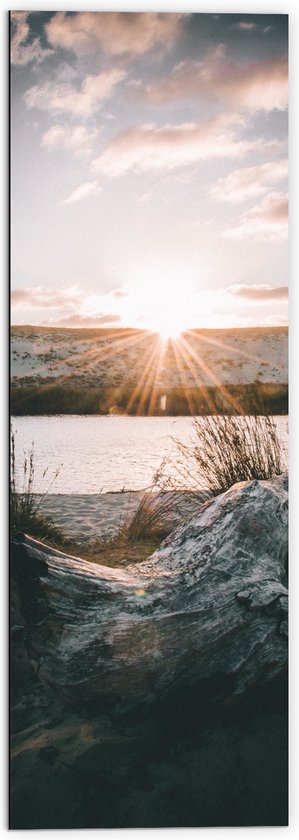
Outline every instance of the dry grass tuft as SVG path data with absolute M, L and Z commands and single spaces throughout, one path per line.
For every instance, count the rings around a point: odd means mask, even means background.
M 268 416 L 217 416 L 193 418 L 193 440 L 186 444 L 176 440 L 178 455 L 175 465 L 175 483 L 190 486 L 190 480 L 200 493 L 214 496 L 225 491 L 237 482 L 256 479 L 266 480 L 285 471 L 286 455 L 277 433 L 275 422 Z
M 26 533 L 31 536 L 46 538 L 62 546 L 65 541 L 63 533 L 52 521 L 41 512 L 40 508 L 43 500 L 59 473 L 59 469 L 57 469 L 44 494 L 38 496 L 34 491 L 35 472 L 34 461 L 34 447 L 33 443 L 30 452 L 24 454 L 22 482 L 21 490 L 18 485 L 16 465 L 16 449 L 15 434 L 12 430 L 11 435 L 10 462 L 11 466 L 10 477 L 10 532 L 12 537 L 19 533 Z M 46 468 L 43 473 L 43 479 L 47 475 L 48 469 Z

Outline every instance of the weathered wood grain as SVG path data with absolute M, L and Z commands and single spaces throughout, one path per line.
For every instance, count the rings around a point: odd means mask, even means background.
M 266 682 L 284 671 L 287 664 L 287 513 L 288 497 L 286 476 L 267 481 L 254 481 L 236 485 L 224 494 L 204 504 L 187 524 L 173 532 L 146 562 L 120 569 L 99 566 L 61 553 L 26 536 L 14 541 L 12 548 L 12 573 L 18 616 L 15 632 L 24 633 L 24 645 L 40 679 L 68 703 L 105 697 L 118 703 L 136 703 L 162 696 L 172 688 L 204 684 L 211 679 L 226 687 L 224 691 L 233 696 L 240 694 L 247 688 Z

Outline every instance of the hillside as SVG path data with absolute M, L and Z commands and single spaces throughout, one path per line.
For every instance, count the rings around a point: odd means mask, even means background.
M 105 413 L 112 411 L 136 413 L 188 413 L 195 411 L 205 414 L 204 405 L 214 401 L 216 412 L 226 408 L 217 403 L 217 398 L 226 399 L 229 392 L 235 400 L 250 394 L 258 399 L 271 395 L 282 404 L 272 407 L 276 414 L 286 410 L 288 331 L 284 327 L 189 331 L 176 340 L 162 343 L 157 334 L 133 329 L 64 329 L 23 326 L 13 326 L 11 332 L 11 361 L 12 413 L 53 413 L 78 411 L 85 413 Z M 160 400 L 166 395 L 166 405 Z

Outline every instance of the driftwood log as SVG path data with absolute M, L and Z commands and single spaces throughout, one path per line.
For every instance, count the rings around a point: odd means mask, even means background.
M 268 481 L 254 481 L 237 484 L 224 494 L 202 505 L 189 522 L 173 532 L 146 562 L 120 569 L 101 566 L 61 553 L 29 537 L 21 537 L 13 542 L 12 573 L 15 606 L 13 633 L 25 633 L 27 654 L 34 663 L 39 679 L 68 703 L 106 697 L 112 703 L 133 704 L 163 696 L 171 689 L 204 684 L 209 680 L 222 684 L 230 697 L 242 694 L 245 689 L 268 681 L 282 673 L 287 666 L 287 478 L 282 476 Z

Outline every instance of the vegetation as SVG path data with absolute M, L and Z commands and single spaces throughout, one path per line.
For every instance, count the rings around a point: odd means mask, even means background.
M 178 511 L 176 503 L 177 495 L 192 484 L 193 490 L 188 492 L 189 502 L 188 516 L 192 515 L 192 500 L 196 510 L 204 499 L 225 491 L 238 481 L 257 479 L 265 480 L 282 473 L 285 468 L 286 456 L 278 437 L 274 421 L 268 416 L 211 416 L 193 419 L 193 437 L 187 444 L 175 439 L 178 454 L 169 471 L 169 463 L 164 461 L 154 476 L 151 486 L 144 492 L 133 515 L 128 509 L 120 524 L 117 533 L 114 537 L 98 537 L 85 543 L 83 535 L 81 544 L 75 543 L 64 535 L 40 510 L 45 495 L 36 495 L 33 490 L 34 482 L 34 448 L 25 456 L 23 466 L 23 485 L 21 491 L 17 491 L 15 448 L 15 434 L 11 435 L 11 533 L 23 532 L 46 539 L 53 544 L 90 561 L 115 567 L 130 562 L 140 562 L 148 557 L 176 525 L 183 513 Z M 58 476 L 57 470 L 52 481 Z
M 51 382 L 41 385 L 28 384 L 19 386 L 12 386 L 11 393 L 11 413 L 16 416 L 29 415 L 77 414 L 94 414 L 109 413 L 108 402 L 104 389 L 70 386 L 59 384 L 52 384 Z
M 18 533 L 26 533 L 29 535 L 47 539 L 63 545 L 64 541 L 64 537 L 62 532 L 48 517 L 44 516 L 41 510 L 41 505 L 46 494 L 59 474 L 59 468 L 56 472 L 46 491 L 42 494 L 36 494 L 34 491 L 35 470 L 34 465 L 34 444 L 28 453 L 24 455 L 23 468 L 22 473 L 21 488 L 19 488 L 16 465 L 16 453 L 15 434 L 12 430 L 11 435 L 11 444 L 10 457 L 11 461 L 10 484 L 10 526 L 11 536 L 14 536 Z M 47 473 L 47 467 L 43 473 L 43 480 Z
M 224 492 L 236 482 L 255 479 L 266 480 L 283 472 L 285 468 L 286 456 L 278 437 L 275 422 L 268 416 L 210 416 L 203 419 L 193 418 L 194 439 L 186 444 L 176 440 L 179 456 L 174 464 L 175 484 L 190 485 L 190 476 L 192 476 L 192 484 L 196 485 L 198 492 L 214 495 Z
M 136 392 L 136 383 L 125 383 L 121 387 L 101 386 L 85 386 L 78 380 L 77 384 L 68 385 L 64 383 L 49 381 L 41 385 L 32 383 L 20 384 L 13 383 L 11 390 L 11 414 L 16 415 L 88 414 L 107 414 L 113 408 L 116 413 L 163 415 L 177 416 L 181 415 L 202 416 L 213 414 L 239 414 L 237 405 L 242 406 L 243 414 L 275 415 L 288 413 L 288 386 L 284 384 L 261 383 L 257 381 L 251 384 L 227 385 L 224 390 L 215 386 L 203 388 L 189 388 L 155 389 L 144 400 L 140 409 L 140 393 Z M 161 398 L 166 394 L 166 411 L 161 409 Z

